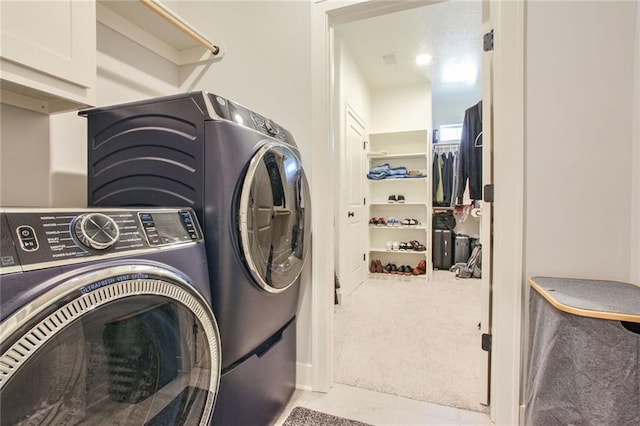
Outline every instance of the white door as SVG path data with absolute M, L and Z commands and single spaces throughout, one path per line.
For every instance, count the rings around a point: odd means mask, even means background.
M 482 182 L 485 187 L 493 183 L 493 150 L 492 116 L 493 72 L 493 53 L 491 49 L 483 53 L 483 96 L 482 119 L 482 150 L 483 156 L 482 163 L 483 171 Z M 482 307 L 481 330 L 482 334 L 491 334 L 491 312 L 492 258 L 491 254 L 493 233 L 492 222 L 492 204 L 483 200 L 481 206 L 480 238 L 482 245 L 482 276 L 481 280 L 482 292 Z M 490 352 L 483 352 L 485 359 L 482 363 L 487 366 L 482 370 L 483 378 L 482 383 L 486 385 L 485 400 L 479 402 L 489 404 L 490 380 Z M 492 31 L 492 22 L 483 22 L 483 33 L 486 34 Z
M 343 295 L 349 295 L 364 279 L 366 257 L 365 256 L 366 228 L 365 189 L 364 178 L 366 173 L 364 167 L 364 159 L 366 137 L 364 125 L 353 110 L 347 104 L 346 109 L 342 172 L 340 184 L 341 192 L 341 208 L 339 214 L 340 231 L 338 249 L 339 277 Z

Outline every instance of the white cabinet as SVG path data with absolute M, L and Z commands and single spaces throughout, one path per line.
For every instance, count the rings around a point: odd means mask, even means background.
M 0 51 L 0 74 L 2 89 L 2 102 L 8 104 L 44 113 L 60 112 L 95 105 L 96 69 L 96 32 L 95 1 L 91 0 L 22 1 L 14 0 L 1 0 L 0 5 L 1 36 L 2 40 Z
M 398 268 L 405 266 L 416 267 L 420 261 L 424 261 L 426 273 L 416 277 L 424 279 L 431 269 L 430 242 L 431 210 L 430 154 L 428 148 L 428 130 L 374 134 L 370 134 L 368 193 L 368 201 L 370 222 L 369 227 L 369 261 L 380 260 L 383 266 L 394 264 Z M 374 170 L 388 167 L 390 171 L 383 179 L 372 179 Z M 410 245 L 417 242 L 420 247 L 417 251 Z

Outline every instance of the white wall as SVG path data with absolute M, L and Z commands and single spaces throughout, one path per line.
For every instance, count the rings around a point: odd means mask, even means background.
M 632 210 L 632 172 L 640 166 L 637 159 L 632 164 L 632 129 L 639 116 L 632 116 L 634 72 L 635 2 L 553 2 L 533 1 L 528 3 L 526 19 L 526 116 L 525 187 L 525 276 L 538 275 L 585 277 L 599 279 L 630 280 L 630 244 L 639 237 L 637 230 L 631 235 L 629 215 L 638 215 L 638 210 Z
M 430 82 L 415 85 L 389 88 L 378 88 L 371 91 L 372 104 L 371 111 L 371 133 L 382 133 L 400 131 L 421 130 L 425 129 L 432 130 L 432 117 L 431 86 Z
M 0 207 L 36 207 L 47 206 L 49 201 L 48 183 L 49 179 L 49 146 L 48 142 L 49 128 L 48 116 L 3 104 L 0 105 Z

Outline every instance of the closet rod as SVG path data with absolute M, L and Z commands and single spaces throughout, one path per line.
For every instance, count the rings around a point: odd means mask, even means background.
M 208 49 L 214 55 L 218 55 L 220 52 L 220 48 L 209 41 L 198 32 L 183 21 L 165 6 L 159 3 L 155 0 L 139 0 L 145 5 L 183 32 Z
M 441 146 L 444 147 L 460 145 L 460 141 L 454 141 L 452 142 L 441 142 L 433 143 L 432 146 L 435 147 Z

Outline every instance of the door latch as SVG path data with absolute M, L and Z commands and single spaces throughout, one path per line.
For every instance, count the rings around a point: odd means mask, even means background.
M 348 217 L 354 217 L 354 212 L 350 211 L 348 213 Z

